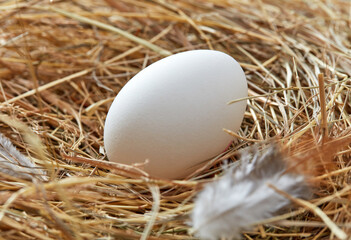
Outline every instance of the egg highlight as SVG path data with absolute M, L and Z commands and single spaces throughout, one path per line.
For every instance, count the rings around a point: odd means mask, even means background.
M 233 138 L 223 131 L 223 127 L 236 132 L 240 127 L 246 107 L 246 101 L 241 101 L 228 105 L 231 100 L 246 97 L 248 93 L 247 84 L 244 72 L 238 63 L 230 56 L 222 52 L 211 50 L 193 50 L 172 55 L 156 62 L 147 67 L 134 76 L 121 90 L 114 100 L 110 108 L 105 123 L 104 142 L 108 160 L 125 164 L 146 163 L 142 168 L 152 176 L 169 179 L 179 179 L 185 177 L 193 172 L 203 163 L 224 151 Z

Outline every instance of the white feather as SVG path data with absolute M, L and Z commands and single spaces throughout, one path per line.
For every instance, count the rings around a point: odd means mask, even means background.
M 240 238 L 241 232 L 252 229 L 254 223 L 271 217 L 278 211 L 287 207 L 291 204 L 290 200 L 279 194 L 267 185 L 270 183 L 281 190 L 295 197 L 304 198 L 309 197 L 309 188 L 303 175 L 289 173 L 285 173 L 287 166 L 283 156 L 275 145 L 271 145 L 263 154 L 259 152 L 257 148 L 251 148 L 242 154 L 240 165 L 228 168 L 219 180 L 207 184 L 203 190 L 198 194 L 191 217 L 191 222 L 196 236 L 202 239 L 218 239 L 223 238 L 235 239 Z
M 13 145 L 10 140 L 5 137 L 0 133 L 0 172 L 19 178 L 26 179 L 32 179 L 36 177 L 41 179 L 44 174 L 44 172 L 35 165 L 32 161 L 17 150 Z

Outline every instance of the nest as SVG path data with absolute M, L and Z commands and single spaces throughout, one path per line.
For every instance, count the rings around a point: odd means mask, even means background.
M 316 239 L 339 237 L 351 233 L 350 221 L 351 177 L 350 144 L 346 142 L 351 123 L 350 77 L 351 73 L 350 41 L 351 37 L 350 2 L 341 0 L 319 1 L 293 0 L 289 1 L 267 0 L 223 1 L 181 0 L 177 1 L 147 0 L 96 1 L 88 0 L 65 1 L 21 0 L 0 2 L 0 68 L 1 132 L 10 139 L 23 154 L 30 157 L 45 174 L 33 179 L 1 171 L 0 214 L 0 239 L 193 239 L 187 221 L 193 205 L 193 200 L 203 183 L 210 181 L 221 172 L 221 159 L 237 161 L 236 152 L 257 142 L 266 143 L 276 137 L 286 148 L 295 148 L 307 141 L 313 142 L 318 146 L 328 139 L 345 140 L 344 147 L 332 153 L 333 168 L 326 168 L 313 179 L 319 182 L 309 206 L 303 205 L 257 227 L 255 231 L 243 233 L 246 239 L 260 239 L 297 238 Z M 103 140 L 104 121 L 112 100 L 127 81 L 146 66 L 168 55 L 191 49 L 213 49 L 225 52 L 234 57 L 242 66 L 248 79 L 249 95 L 247 99 L 233 99 L 249 102 L 241 130 L 237 133 L 227 131 L 238 139 L 222 156 L 214 159 L 196 173 L 196 177 L 174 181 L 144 177 L 125 167 L 106 161 Z M 322 210 L 324 218 L 315 213 Z

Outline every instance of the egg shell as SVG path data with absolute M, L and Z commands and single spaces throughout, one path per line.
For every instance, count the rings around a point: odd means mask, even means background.
M 156 62 L 145 68 L 132 78 L 120 91 L 110 107 L 105 123 L 104 136 L 105 149 L 109 160 L 125 164 L 131 164 L 148 162 L 142 168 L 152 176 L 170 179 L 180 179 L 191 173 L 207 160 L 223 152 L 228 144 L 234 139 L 224 132 L 223 128 L 237 131 L 240 127 L 246 107 L 246 100 L 227 105 L 229 101 L 247 96 L 247 83 L 244 72 L 238 63 L 230 56 L 222 52 L 210 50 L 193 50 L 172 55 Z

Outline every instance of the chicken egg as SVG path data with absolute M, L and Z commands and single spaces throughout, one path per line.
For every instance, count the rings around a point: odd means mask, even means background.
M 152 176 L 169 179 L 181 179 L 194 171 L 203 163 L 224 151 L 233 138 L 223 131 L 224 127 L 236 132 L 240 127 L 246 107 L 246 101 L 241 101 L 231 104 L 227 103 L 232 100 L 245 97 L 248 95 L 247 83 L 244 72 L 236 60 L 223 52 L 211 50 L 193 50 L 172 55 L 150 65 L 134 76 L 120 91 L 111 105 L 105 122 L 104 135 L 104 142 L 108 160 L 125 164 L 145 163 L 142 168 Z

